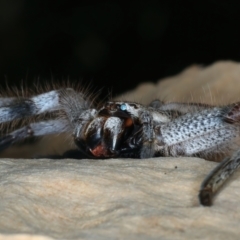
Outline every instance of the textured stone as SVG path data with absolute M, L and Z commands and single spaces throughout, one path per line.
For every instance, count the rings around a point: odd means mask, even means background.
M 234 175 L 235 181 L 231 181 L 227 188 L 215 199 L 213 208 L 200 207 L 197 197 L 200 183 L 207 173 L 214 167 L 216 163 L 194 158 L 156 158 L 158 159 L 136 160 L 131 159 L 119 160 L 114 159 L 106 160 L 52 160 L 44 159 L 35 161 L 23 159 L 12 160 L 8 159 L 1 159 L 0 166 L 1 185 L 0 190 L 0 232 L 5 233 L 25 233 L 49 236 L 58 239 L 104 239 L 108 238 L 115 239 L 147 239 L 151 238 L 178 239 L 192 239 L 200 237 L 215 239 L 238 238 L 239 234 L 240 208 L 239 202 L 240 196 L 240 181 L 239 174 Z
M 196 102 L 216 104 L 224 104 L 240 100 L 239 94 L 240 78 L 240 63 L 229 61 L 219 61 L 207 67 L 204 67 L 196 65 L 191 66 L 177 75 L 163 79 L 156 83 L 145 83 L 140 85 L 135 89 L 124 94 L 117 98 L 131 101 L 133 100 L 144 103 L 148 103 L 155 99 L 160 99 L 165 101 Z

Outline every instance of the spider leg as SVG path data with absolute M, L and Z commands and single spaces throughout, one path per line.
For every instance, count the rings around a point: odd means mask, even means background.
M 33 116 L 48 112 L 53 112 L 57 110 L 61 110 L 63 109 L 69 111 L 69 109 L 76 108 L 76 106 L 79 106 L 78 109 L 81 112 L 83 106 L 89 105 L 89 101 L 85 97 L 83 93 L 76 92 L 70 88 L 65 89 L 55 90 L 45 93 L 41 94 L 28 98 L 18 98 L 20 97 L 12 98 L 0 98 L 0 123 L 2 123 L 30 116 Z
M 153 157 L 155 153 L 154 145 L 154 141 L 155 135 L 153 125 L 153 117 L 149 111 L 145 111 L 141 113 L 139 118 L 142 124 L 142 130 L 143 138 L 142 136 L 143 142 L 142 148 L 140 154 L 140 158 L 146 158 Z
M 6 98 L 0 97 L 0 123 L 2 124 L 4 132 L 8 133 L 4 136 L 0 137 L 0 152 L 13 144 L 29 137 L 35 137 L 66 132 L 81 134 L 83 133 L 83 128 L 96 114 L 96 109 L 91 109 L 90 114 L 88 114 L 90 107 L 94 104 L 90 100 L 90 96 L 82 92 L 77 92 L 70 88 L 55 90 L 27 98 L 15 97 Z M 51 119 L 45 120 L 45 113 L 52 113 L 47 116 Z M 14 120 L 18 119 L 24 121 L 16 121 L 16 126 Z M 19 129 L 15 130 L 18 125 Z M 36 120 L 40 118 L 44 120 Z
M 240 151 L 236 151 L 232 156 L 225 159 L 206 177 L 201 186 L 199 196 L 200 203 L 205 206 L 211 206 L 212 204 L 214 194 L 218 191 L 218 190 L 226 181 L 240 166 Z M 236 103 L 232 105 L 231 105 L 226 109 L 226 113 L 223 118 L 225 122 L 229 123 L 229 125 L 238 123 L 239 125 L 240 119 L 240 103 Z
M 226 181 L 240 166 L 240 151 L 237 151 L 237 152 L 230 157 L 229 157 L 225 159 L 219 164 L 217 166 L 205 179 L 202 184 L 200 188 L 199 199 L 200 203 L 205 206 L 211 206 L 213 201 L 213 198 L 215 194 L 219 189 Z
M 161 152 L 164 151 L 163 156 L 191 156 L 198 153 L 205 152 L 210 152 L 219 147 L 229 146 L 240 134 L 239 125 L 235 124 L 229 124 L 226 119 L 229 110 L 229 106 L 226 107 L 216 107 L 208 108 L 203 110 L 185 114 L 169 122 L 155 127 L 156 138 L 158 139 L 156 152 L 157 151 Z
M 28 125 L 14 131 L 7 135 L 0 138 L 0 151 L 1 151 L 7 148 L 13 144 L 23 140 L 30 137 L 38 137 L 46 135 L 55 134 L 71 131 L 70 127 L 69 126 L 69 122 L 66 120 L 59 119 L 55 120 L 52 120 L 33 123 L 31 123 Z
M 2 123 L 30 116 L 32 116 L 40 114 L 47 112 L 52 112 L 56 110 L 59 110 L 61 106 L 60 107 L 59 99 L 60 91 L 58 90 L 54 90 L 52 91 L 28 98 L 6 98 L 8 99 L 1 98 L 0 105 L 0 122 Z

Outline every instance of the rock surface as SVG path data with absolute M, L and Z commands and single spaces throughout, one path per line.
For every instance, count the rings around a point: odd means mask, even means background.
M 215 167 L 217 163 L 195 158 L 160 158 L 140 160 L 126 159 L 92 160 L 58 160 L 40 159 L 36 160 L 20 159 L 2 159 L 0 161 L 0 234 L 0 239 L 30 239 L 34 240 L 53 239 L 191 239 L 239 239 L 240 205 L 240 173 L 236 173 L 216 198 L 212 208 L 199 206 L 198 197 L 199 186 L 208 172 Z M 232 62 L 220 62 L 208 67 L 193 66 L 176 76 L 165 79 L 157 84 L 147 83 L 119 98 L 140 101 L 146 103 L 158 97 L 167 101 L 192 101 L 212 103 L 225 103 L 239 100 L 240 78 L 240 64 Z
M 240 63 L 228 61 L 221 61 L 207 67 L 203 67 L 196 65 L 191 66 L 180 73 L 180 74 L 160 80 L 157 84 L 151 83 L 145 83 L 140 85 L 135 89 L 124 94 L 117 98 L 131 101 L 133 100 L 144 103 L 148 103 L 155 99 L 160 99 L 167 102 L 177 101 L 184 102 L 197 102 L 215 104 L 224 104 L 240 100 L 239 92 L 240 82 Z
M 58 239 L 148 239 L 152 238 L 165 239 L 194 239 L 198 238 L 211 239 L 228 239 L 239 238 L 240 207 L 239 203 L 240 195 L 240 178 L 235 175 L 235 181 L 231 181 L 227 188 L 215 199 L 213 207 L 209 208 L 200 206 L 197 197 L 200 183 L 207 173 L 215 166 L 215 162 L 207 162 L 201 159 L 193 158 L 166 158 L 162 159 L 134 160 L 130 159 L 120 160 L 115 159 L 98 161 L 90 160 L 52 160 L 44 159 L 36 161 L 19 159 L 15 160 L 1 159 L 0 218 L 0 232 L 5 233 L 25 233 L 49 236 Z

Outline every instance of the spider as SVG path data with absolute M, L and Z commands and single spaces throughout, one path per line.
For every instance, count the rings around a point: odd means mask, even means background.
M 215 194 L 221 186 L 240 165 L 240 150 L 231 155 L 232 147 L 238 140 L 240 136 L 240 103 L 236 103 L 225 106 L 214 106 L 196 103 L 164 103 L 159 100 L 155 100 L 146 106 L 135 102 L 111 101 L 99 105 L 94 103 L 89 96 L 82 91 L 78 92 L 70 88 L 63 88 L 28 97 L 0 97 L 0 118 L 2 133 L 0 140 L 0 151 L 29 138 L 61 133 L 72 133 L 73 140 L 78 148 L 75 157 L 81 158 L 83 156 L 91 158 L 147 158 L 163 156 L 195 156 L 209 158 L 220 155 L 229 155 L 206 177 L 201 186 L 199 194 L 200 203 L 205 206 L 211 206 Z

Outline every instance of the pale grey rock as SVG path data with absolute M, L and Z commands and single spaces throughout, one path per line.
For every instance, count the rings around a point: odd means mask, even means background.
M 117 99 L 122 99 L 131 101 L 133 100 L 139 102 L 139 101 L 145 104 L 150 102 L 154 99 L 160 99 L 169 102 L 175 101 L 186 102 L 196 102 L 216 104 L 224 104 L 240 100 L 239 92 L 240 86 L 240 63 L 229 61 L 219 61 L 207 67 L 204 67 L 196 65 L 191 66 L 184 70 L 178 75 L 159 80 L 156 84 L 148 82 L 140 85 L 135 89 L 119 96 Z
M 50 160 L 46 159 L 36 160 L 17 159 L 17 160 L 4 159 L 0 160 L 0 173 L 1 179 L 0 194 L 1 198 L 0 205 L 0 232 L 7 234 L 12 233 L 24 233 L 49 236 L 58 239 L 156 239 L 194 239 L 198 238 L 211 239 L 239 239 L 240 204 L 240 179 L 237 173 L 234 178 L 215 200 L 213 208 L 199 206 L 197 197 L 200 183 L 205 176 L 217 163 L 195 158 L 155 158 L 157 159 L 137 160 L 130 159 L 118 160 L 114 159 L 106 160 Z

